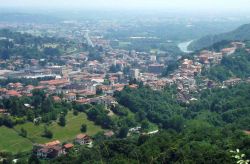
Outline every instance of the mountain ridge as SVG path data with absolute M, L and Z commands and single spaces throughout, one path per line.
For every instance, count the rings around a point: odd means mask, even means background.
M 241 41 L 250 40 L 250 24 L 245 24 L 232 31 L 224 33 L 213 35 L 208 35 L 192 42 L 187 49 L 195 51 L 197 50 L 201 50 L 207 47 L 209 47 L 216 43 L 223 41 Z

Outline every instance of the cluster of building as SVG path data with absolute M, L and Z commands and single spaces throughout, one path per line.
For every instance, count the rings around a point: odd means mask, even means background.
M 201 73 L 203 69 L 208 69 L 212 66 L 219 64 L 224 56 L 232 55 L 237 49 L 241 48 L 245 48 L 245 43 L 241 42 L 232 42 L 229 47 L 221 49 L 219 52 L 204 50 L 202 51 L 191 60 L 189 59 L 183 59 L 179 67 L 176 71 L 166 78 L 164 77 L 157 76 L 157 74 L 147 73 L 141 73 L 141 75 L 144 75 L 137 78 L 144 82 L 144 84 L 148 84 L 152 88 L 156 90 L 161 90 L 167 85 L 171 85 L 176 84 L 178 92 L 177 97 L 179 101 L 184 102 L 188 102 L 196 99 L 189 93 L 197 93 L 201 89 L 219 85 L 208 79 L 203 79 L 202 83 L 197 84 L 196 77 Z M 223 82 L 222 86 L 226 86 L 238 84 L 243 81 L 239 78 L 233 78 Z
M 94 102 L 108 104 L 116 102 L 112 97 L 115 91 L 120 91 L 128 84 L 131 78 L 141 82 L 155 90 L 161 90 L 167 85 L 177 85 L 178 93 L 178 100 L 185 101 L 191 99 L 190 94 L 198 91 L 200 87 L 196 83 L 195 77 L 200 74 L 203 68 L 208 68 L 214 65 L 219 64 L 223 56 L 233 54 L 239 48 L 245 48 L 244 42 L 232 42 L 230 47 L 224 48 L 218 52 L 205 50 L 200 52 L 193 60 L 184 59 L 178 69 L 168 77 L 162 77 L 161 74 L 167 66 L 165 63 L 171 59 L 167 54 L 162 55 L 155 52 L 148 53 L 144 52 L 129 51 L 121 49 L 113 49 L 111 45 L 114 40 L 106 40 L 101 34 L 111 27 L 120 28 L 124 27 L 107 22 L 99 22 L 99 27 L 94 24 L 88 23 L 88 27 L 78 22 L 72 21 L 64 21 L 57 25 L 42 25 L 38 27 L 35 25 L 28 28 L 40 31 L 46 31 L 47 35 L 63 37 L 70 41 L 71 40 L 77 41 L 79 44 L 84 43 L 91 47 L 96 49 L 101 60 L 90 59 L 92 55 L 89 51 L 79 52 L 72 50 L 71 52 L 59 57 L 59 61 L 66 64 L 59 66 L 52 62 L 48 63 L 45 59 L 30 59 L 26 61 L 19 56 L 5 61 L 1 61 L 1 65 L 6 65 L 5 69 L 0 70 L 0 79 L 11 78 L 40 79 L 39 85 L 35 86 L 30 85 L 26 86 L 20 83 L 10 84 L 0 88 L 0 97 L 5 98 L 13 96 L 21 96 L 25 95 L 30 96 L 33 89 L 44 89 L 49 94 L 64 94 L 62 99 L 57 96 L 53 96 L 56 101 L 63 99 L 68 101 L 75 101 L 78 103 L 92 103 Z M 23 26 L 19 26 L 19 30 L 28 32 L 24 24 Z M 51 44 L 42 45 L 44 46 L 53 47 L 57 45 Z M 39 63 L 46 63 L 45 66 L 40 65 Z M 130 87 L 135 88 L 138 86 L 131 86 Z M 91 36 L 89 29 L 91 29 Z
M 224 48 L 222 49 L 218 52 L 205 50 L 200 52 L 200 54 L 198 56 L 198 61 L 208 67 L 212 65 L 214 65 L 219 64 L 223 57 L 224 56 L 228 56 L 234 53 L 235 53 L 236 50 L 240 48 L 245 48 L 245 43 L 241 42 L 232 42 L 230 45 L 230 47 Z
M 178 98 L 183 101 L 191 99 L 190 94 L 198 91 L 199 87 L 196 83 L 195 77 L 200 74 L 203 68 L 208 68 L 213 65 L 219 64 L 223 56 L 233 54 L 237 48 L 244 48 L 246 44 L 239 42 L 232 42 L 230 47 L 222 49 L 218 52 L 205 50 L 200 52 L 193 60 L 184 59 L 178 69 L 168 77 L 162 77 L 161 74 L 167 65 L 163 64 L 167 62 L 169 57 L 155 56 L 157 55 L 143 52 L 129 51 L 118 49 L 113 49 L 109 46 L 109 42 L 104 40 L 102 37 L 95 37 L 94 39 L 90 39 L 95 46 L 103 44 L 103 49 L 99 51 L 102 61 L 94 60 L 89 60 L 89 52 L 74 53 L 61 56 L 60 59 L 66 65 L 60 66 L 50 63 L 45 66 L 36 66 L 40 62 L 35 59 L 30 59 L 30 64 L 25 64 L 24 69 L 19 69 L 18 71 L 8 70 L 1 70 L 0 74 L 1 78 L 13 78 L 40 79 L 45 78 L 52 79 L 42 81 L 36 86 L 29 85 L 24 87 L 21 83 L 8 84 L 6 88 L 0 88 L 0 96 L 7 98 L 13 96 L 19 96 L 26 95 L 31 96 L 31 91 L 34 89 L 44 89 L 49 94 L 62 94 L 64 95 L 63 99 L 69 101 L 75 101 L 79 103 L 90 103 L 95 102 L 108 104 L 116 102 L 112 97 L 115 91 L 121 91 L 129 82 L 131 78 L 139 81 L 155 90 L 161 90 L 167 85 L 177 85 L 178 91 Z M 22 59 L 16 57 L 16 61 L 11 62 L 22 64 Z M 101 91 L 102 96 L 97 96 L 99 91 Z M 115 68 L 115 72 L 111 70 L 111 67 Z M 55 97 L 55 100 L 59 101 L 59 97 Z M 138 86 L 129 86 L 135 88 Z
M 71 143 L 62 144 L 59 140 L 57 140 L 43 144 L 34 144 L 33 147 L 33 154 L 35 154 L 38 158 L 45 159 L 50 159 L 58 157 L 66 154 L 72 149 L 76 146 L 75 145 Z M 84 145 L 90 147 L 92 147 L 93 141 L 90 136 L 89 136 L 86 134 L 78 134 L 74 140 L 74 143 L 78 145 Z
M 20 57 L 13 58 L 4 62 L 11 63 L 18 63 L 18 65 L 12 65 L 13 68 L 9 69 L 0 70 L 0 77 L 3 79 L 35 79 L 39 80 L 38 85 L 25 85 L 21 83 L 10 83 L 6 86 L 2 86 L 0 89 L 0 96 L 3 98 L 8 98 L 12 96 L 22 97 L 23 96 L 32 96 L 31 94 L 33 89 L 43 89 L 49 94 L 55 94 L 59 95 L 63 94 L 63 99 L 70 101 L 75 101 L 79 103 L 90 103 L 94 101 L 101 102 L 108 102 L 113 101 L 112 96 L 115 91 L 121 91 L 129 82 L 130 78 L 140 80 L 144 83 L 149 85 L 155 81 L 162 72 L 165 67 L 162 61 L 157 59 L 155 55 L 118 49 L 113 49 L 108 46 L 104 46 L 105 51 L 100 50 L 100 56 L 102 57 L 102 61 L 94 60 L 89 60 L 90 55 L 88 51 L 79 53 L 66 54 L 60 57 L 60 61 L 66 64 L 60 66 L 50 62 L 43 66 L 38 63 L 42 61 L 46 61 L 46 59 L 31 59 L 28 63 Z M 104 42 L 102 38 L 95 37 L 93 44 L 99 44 Z M 163 87 L 164 82 L 157 82 L 159 87 Z M 102 97 L 97 98 L 100 89 L 102 93 Z M 112 72 L 111 67 L 114 67 L 116 70 Z M 136 88 L 137 86 L 130 85 L 131 88 Z M 97 42 L 99 38 L 101 42 Z M 57 96 L 55 100 L 59 100 Z M 88 98 L 92 96 L 92 100 Z

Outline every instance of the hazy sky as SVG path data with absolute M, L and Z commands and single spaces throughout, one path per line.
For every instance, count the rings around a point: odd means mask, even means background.
M 240 11 L 244 11 L 250 10 L 250 0 L 0 0 L 0 7 L 28 7 L 45 9 L 48 8 L 61 8 L 76 9 L 83 8 L 96 9 L 101 8 L 108 9 L 112 8 L 113 9 L 168 9 L 191 10 L 202 10 L 233 11 L 235 12 Z

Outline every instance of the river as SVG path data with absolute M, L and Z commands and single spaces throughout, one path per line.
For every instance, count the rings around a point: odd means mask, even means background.
M 184 42 L 178 44 L 178 46 L 182 52 L 187 53 L 191 53 L 194 51 L 189 51 L 188 48 L 188 46 L 194 41 L 192 40 Z

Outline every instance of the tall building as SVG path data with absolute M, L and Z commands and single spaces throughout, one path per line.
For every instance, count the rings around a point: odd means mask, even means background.
M 131 77 L 136 79 L 140 78 L 139 77 L 140 72 L 139 69 L 132 69 L 131 72 Z
M 150 58 L 151 63 L 152 62 L 156 62 L 157 59 L 155 55 L 151 55 Z

